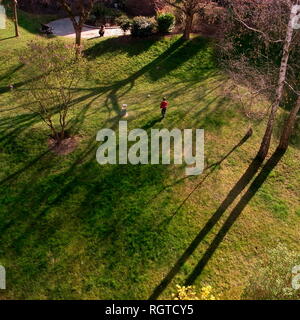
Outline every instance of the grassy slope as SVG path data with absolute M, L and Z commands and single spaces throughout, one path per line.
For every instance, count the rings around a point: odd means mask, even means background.
M 223 90 L 226 80 L 218 74 L 213 62 L 211 45 L 205 40 L 198 38 L 183 44 L 177 37 L 158 40 L 127 42 L 111 39 L 86 41 L 91 73 L 88 80 L 82 81 L 74 105 L 73 131 L 82 135 L 80 146 L 74 153 L 60 158 L 46 151 L 47 130 L 35 116 L 22 109 L 6 89 L 8 84 L 21 82 L 23 69 L 18 65 L 16 49 L 22 47 L 38 28 L 38 17 L 28 19 L 28 15 L 21 15 L 25 26 L 30 20 L 30 28 L 22 29 L 22 38 L 0 41 L 0 152 L 1 169 L 0 176 L 0 263 L 6 267 L 8 276 L 8 290 L 0 292 L 2 299 L 22 298 L 31 299 L 95 298 L 106 299 L 146 299 L 195 237 L 247 167 L 255 153 L 264 128 L 263 124 L 252 122 L 243 116 L 238 105 L 224 96 Z M 289 248 L 299 249 L 300 196 L 299 191 L 299 146 L 293 146 L 234 225 L 197 281 L 196 285 L 211 284 L 223 298 L 238 299 L 251 274 L 255 274 L 255 262 L 265 257 L 265 249 L 274 246 L 276 241 L 285 242 Z M 255 136 L 209 177 L 204 186 L 195 193 L 184 207 L 171 219 L 172 214 L 202 177 L 179 183 L 156 196 L 163 187 L 183 176 L 185 168 L 158 166 L 99 166 L 95 160 L 97 145 L 95 138 L 96 132 L 103 127 L 116 127 L 116 113 L 123 102 L 129 105 L 129 127 L 204 128 L 206 132 L 206 161 L 211 164 L 240 140 L 251 124 L 255 129 Z M 218 224 L 195 251 L 162 296 L 168 298 L 176 283 L 184 281 L 203 254 L 227 215 L 228 211 Z M 159 114 L 158 103 L 163 95 L 167 95 L 172 104 L 165 123 L 154 123 Z M 7 31 L 0 31 L 0 38 L 6 38 L 14 31 L 10 23 Z

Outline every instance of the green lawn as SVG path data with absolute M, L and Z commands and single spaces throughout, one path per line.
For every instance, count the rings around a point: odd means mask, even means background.
M 48 151 L 47 144 L 48 131 L 37 116 L 24 110 L 8 89 L 8 85 L 22 86 L 22 67 L 18 61 L 18 50 L 29 40 L 35 37 L 41 21 L 47 21 L 49 17 L 30 16 L 21 12 L 21 39 L 9 38 L 13 33 L 13 26 L 10 22 L 7 30 L 0 31 L 0 262 L 7 269 L 7 290 L 0 292 L 1 299 L 147 299 L 206 223 L 248 166 L 257 151 L 265 124 L 245 117 L 239 104 L 223 94 L 230 81 L 217 69 L 212 42 L 198 36 L 186 43 L 179 36 L 142 40 L 106 39 L 85 41 L 85 52 L 89 61 L 89 77 L 81 81 L 74 100 L 72 132 L 82 137 L 76 151 L 66 156 L 58 156 Z M 300 194 L 299 144 L 295 143 L 233 226 L 195 283 L 197 289 L 206 284 L 212 285 L 215 293 L 226 299 L 239 299 L 248 281 L 256 272 L 256 263 L 265 257 L 267 249 L 275 246 L 278 240 L 289 248 L 299 250 Z M 203 176 L 186 179 L 163 191 L 164 187 L 173 183 L 184 176 L 184 167 L 156 165 L 98 165 L 95 156 L 97 148 L 96 133 L 103 128 L 116 128 L 118 124 L 116 116 L 123 102 L 129 105 L 128 128 L 202 128 L 206 129 L 205 154 L 208 165 L 218 160 L 240 140 L 251 125 L 254 130 L 254 136 L 221 165 L 190 198 L 174 216 L 176 210 Z M 228 215 L 228 211 L 196 249 L 161 296 L 165 299 L 170 298 L 176 284 L 182 284 L 205 252 L 216 233 Z M 159 103 L 162 96 L 167 96 L 171 107 L 164 122 L 155 122 L 159 115 Z

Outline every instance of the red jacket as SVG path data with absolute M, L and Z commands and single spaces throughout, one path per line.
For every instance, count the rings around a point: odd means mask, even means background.
M 160 108 L 165 109 L 168 107 L 168 102 L 166 101 L 162 101 L 160 107 Z

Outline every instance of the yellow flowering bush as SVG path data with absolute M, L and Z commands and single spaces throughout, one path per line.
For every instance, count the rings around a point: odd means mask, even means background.
M 172 298 L 175 300 L 219 300 L 212 293 L 212 287 L 208 285 L 201 288 L 200 292 L 198 294 L 195 290 L 195 286 L 184 286 L 176 285 L 177 291 L 175 294 L 172 294 Z

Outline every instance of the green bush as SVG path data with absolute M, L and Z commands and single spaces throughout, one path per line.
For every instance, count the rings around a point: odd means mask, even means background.
M 155 20 L 152 18 L 150 18 L 142 16 L 138 16 L 134 18 L 131 26 L 131 30 L 132 36 L 137 37 L 146 37 L 151 35 L 155 32 L 156 24 Z
M 161 14 L 158 16 L 157 17 L 157 24 L 158 32 L 164 34 L 171 32 L 175 25 L 175 17 L 174 15 L 170 13 L 165 13 L 167 14 Z
M 128 18 L 129 17 L 123 15 L 123 16 L 120 17 L 116 19 L 116 22 L 117 24 L 123 31 L 125 33 L 129 30 L 130 30 L 132 24 L 132 20 Z

